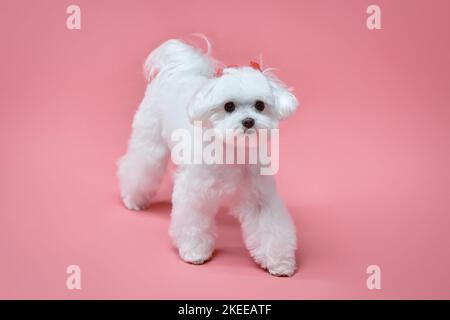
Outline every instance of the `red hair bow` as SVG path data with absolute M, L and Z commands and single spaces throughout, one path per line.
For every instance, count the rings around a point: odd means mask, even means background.
M 259 63 L 258 63 L 254 61 L 250 61 L 249 66 L 254 69 L 260 71 L 262 71 L 260 66 Z M 217 70 L 216 68 L 215 76 L 218 77 L 222 76 L 223 72 L 223 68 L 218 68 Z M 240 66 L 236 65 L 229 65 L 225 67 L 228 68 L 236 68 Z

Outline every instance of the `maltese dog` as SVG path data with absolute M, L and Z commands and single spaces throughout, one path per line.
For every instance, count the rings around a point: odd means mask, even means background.
M 180 129 L 193 133 L 200 123 L 202 127 L 211 129 L 223 135 L 230 130 L 242 136 L 257 135 L 260 131 L 277 129 L 279 120 L 286 118 L 297 108 L 297 100 L 290 90 L 267 69 L 262 71 L 258 63 L 251 62 L 249 66 L 230 66 L 217 69 L 220 64 L 209 56 L 210 46 L 207 40 L 208 48 L 206 53 L 179 40 L 172 39 L 165 42 L 151 53 L 145 62 L 144 71 L 149 83 L 142 101 L 133 119 L 132 130 L 127 152 L 118 162 L 118 174 L 122 199 L 128 209 L 139 210 L 147 207 L 156 193 L 165 172 L 167 163 L 176 144 L 172 133 Z M 170 235 L 183 261 L 194 264 L 202 264 L 212 257 L 216 242 L 215 217 L 220 208 L 225 207 L 241 222 L 245 244 L 254 260 L 273 275 L 290 277 L 296 270 L 295 252 L 297 242 L 295 228 L 291 217 L 277 192 L 273 175 L 261 174 L 259 163 L 253 164 L 193 163 L 185 162 L 178 165 L 174 180 L 170 229 Z

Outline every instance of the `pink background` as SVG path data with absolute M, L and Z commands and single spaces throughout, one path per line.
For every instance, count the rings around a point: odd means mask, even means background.
M 450 298 L 450 149 L 450 34 L 450 1 L 374 1 L 382 8 L 382 31 L 369 31 L 366 27 L 366 9 L 373 1 L 167 1 L 75 1 L 82 9 L 82 30 L 69 31 L 65 25 L 69 1 L 2 1 L 0 7 L 1 48 L 0 53 L 0 298 L 286 298 L 293 299 L 316 298 Z M 292 278 L 274 278 L 255 266 L 243 245 L 237 222 L 226 214 L 219 218 L 220 237 L 215 258 L 204 266 L 183 264 L 172 247 L 167 233 L 170 205 L 161 203 L 140 214 L 127 211 L 119 200 L 114 161 L 125 151 L 132 117 L 146 87 L 141 68 L 146 55 L 164 40 L 175 37 L 191 40 L 190 33 L 204 32 L 212 42 L 214 55 L 228 64 L 244 64 L 262 54 L 266 65 L 280 68 L 279 76 L 294 89 L 302 105 L 298 112 L 281 126 L 281 168 L 277 177 L 279 189 L 295 219 L 299 236 L 299 272 Z M 65 286 L 67 265 L 78 264 L 82 271 L 82 290 L 69 291 Z M 366 268 L 373 263 L 382 269 L 382 290 L 366 289 Z

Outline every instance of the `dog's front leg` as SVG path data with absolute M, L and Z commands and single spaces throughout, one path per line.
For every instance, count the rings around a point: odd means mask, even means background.
M 173 204 L 171 217 L 170 234 L 174 244 L 179 250 L 180 257 L 186 262 L 197 264 L 201 264 L 210 259 L 213 253 L 216 239 L 215 225 L 214 221 L 219 205 L 219 201 L 218 194 L 215 193 L 213 186 L 215 182 L 212 176 L 207 177 L 199 166 L 192 165 L 182 168 L 175 177 L 172 199 Z M 200 177 L 205 176 L 205 179 Z
M 243 198 L 238 209 L 238 214 L 242 226 L 245 243 L 255 261 L 274 275 L 281 276 L 291 276 L 295 273 L 296 265 L 295 257 L 296 243 L 297 245 L 295 227 L 291 218 L 281 199 L 277 193 L 274 180 L 272 176 L 258 176 L 254 182 L 253 190 L 249 192 Z M 259 189 L 255 192 L 255 188 Z

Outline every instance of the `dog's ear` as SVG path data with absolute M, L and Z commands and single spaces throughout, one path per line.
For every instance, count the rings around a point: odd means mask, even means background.
M 195 93 L 192 98 L 188 105 L 188 117 L 192 124 L 195 121 L 203 121 L 207 120 L 210 115 L 213 105 L 212 97 L 213 95 L 215 80 L 210 80 Z
M 272 75 L 268 76 L 269 81 L 275 101 L 274 102 L 275 113 L 280 120 L 287 117 L 297 109 L 298 103 L 296 98 L 290 89 L 285 86 L 279 79 Z

